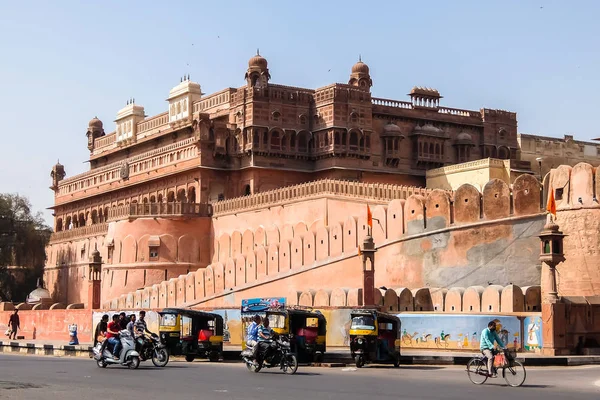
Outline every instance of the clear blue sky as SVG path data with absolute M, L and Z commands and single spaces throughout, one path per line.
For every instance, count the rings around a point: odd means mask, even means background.
M 2 139 L 0 163 L 0 192 L 17 192 L 29 197 L 37 210 L 53 205 L 49 171 L 58 158 L 65 165 L 68 177 L 88 169 L 85 131 L 89 120 L 96 115 L 104 122 L 106 133 L 113 131 L 115 114 L 131 96 L 152 115 L 165 111 L 168 92 L 186 72 L 208 93 L 242 85 L 247 61 L 258 48 L 268 60 L 273 83 L 314 88 L 335 82 L 347 82 L 350 69 L 360 53 L 371 69 L 374 96 L 406 100 L 406 94 L 413 85 L 436 87 L 444 97 L 442 105 L 466 109 L 497 108 L 518 112 L 519 132 L 561 137 L 568 132 L 585 141 L 600 135 L 598 117 L 600 57 L 599 1 L 337 1 L 172 1 L 168 2 L 132 1 L 0 1 L 0 134 Z

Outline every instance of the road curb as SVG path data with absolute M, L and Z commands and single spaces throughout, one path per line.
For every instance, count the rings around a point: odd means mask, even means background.
M 90 358 L 94 347 L 87 345 L 56 345 L 21 342 L 0 342 L 0 354 L 18 354 L 40 356 L 67 357 Z M 517 360 L 528 366 L 579 366 L 600 364 L 600 356 L 556 356 L 554 357 L 517 357 Z M 406 355 L 401 357 L 401 364 L 406 365 L 466 365 L 472 357 L 471 355 L 435 355 Z M 323 362 L 312 363 L 308 364 L 315 367 L 334 368 L 343 367 L 354 364 L 349 352 L 338 352 L 325 353 Z M 241 361 L 239 350 L 224 350 L 223 355 L 223 361 Z

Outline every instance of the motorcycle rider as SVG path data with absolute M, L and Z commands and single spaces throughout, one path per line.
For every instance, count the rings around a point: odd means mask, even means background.
M 273 330 L 268 326 L 270 325 L 269 320 L 266 316 L 262 321 L 262 323 L 258 329 L 258 339 L 256 354 L 256 364 L 260 366 L 265 358 L 266 358 L 270 344 L 270 340 L 272 339 L 273 335 Z
M 115 360 L 120 358 L 118 357 L 121 345 L 119 338 L 120 323 L 119 322 L 119 314 L 114 314 L 112 318 L 112 322 L 108 323 L 106 335 L 107 339 L 103 343 L 103 347 L 100 354 L 103 354 L 105 343 L 110 343 L 113 347 L 113 356 Z
M 138 335 L 142 335 L 145 333 L 152 334 L 152 332 L 148 330 L 146 321 L 145 320 L 146 312 L 142 310 L 142 311 L 139 312 L 139 317 L 135 323 L 135 331 L 136 331 Z
M 134 338 L 135 336 L 135 330 L 136 318 L 135 314 L 131 314 L 130 317 L 130 321 L 127 325 L 127 329 Z
M 252 322 L 247 329 L 247 333 L 246 342 L 247 346 L 252 347 L 252 351 L 251 358 L 255 359 L 256 355 L 258 338 L 258 332 L 259 326 L 261 322 L 261 318 L 259 315 L 255 315 Z

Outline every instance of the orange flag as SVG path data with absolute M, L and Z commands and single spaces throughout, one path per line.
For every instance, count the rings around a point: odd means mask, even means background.
M 556 204 L 554 196 L 554 191 L 552 187 L 549 188 L 549 189 L 547 205 L 546 210 L 550 213 L 554 215 L 555 218 L 556 216 Z
M 372 231 L 373 227 L 373 220 L 371 211 L 369 206 L 367 203 L 367 223 L 371 229 Z

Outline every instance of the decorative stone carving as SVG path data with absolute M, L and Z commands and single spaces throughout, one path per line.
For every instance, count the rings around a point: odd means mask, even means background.
M 126 161 L 122 163 L 120 171 L 120 175 L 121 179 L 125 180 L 129 178 L 129 165 L 127 161 Z

